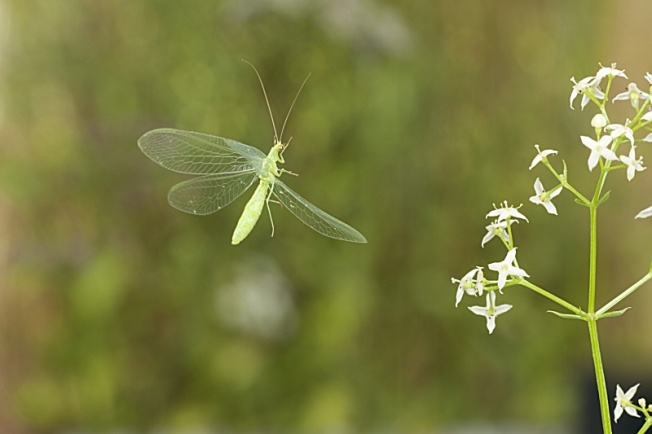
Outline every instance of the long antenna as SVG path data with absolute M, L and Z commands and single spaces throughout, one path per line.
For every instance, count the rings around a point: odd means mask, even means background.
M 301 85 L 289 109 L 285 119 L 283 123 L 281 131 L 281 135 L 279 136 L 279 140 L 281 140 L 286 124 L 289 118 L 290 114 L 301 91 L 311 75 L 310 72 Z
M 269 101 L 266 92 L 264 85 L 259 73 L 258 72 L 254 65 L 246 60 L 242 59 L 240 59 L 244 62 L 250 65 L 253 69 L 257 76 L 261 86 L 270 117 L 273 126 L 274 132 L 275 142 L 278 138 L 277 131 L 275 125 L 274 119 Z

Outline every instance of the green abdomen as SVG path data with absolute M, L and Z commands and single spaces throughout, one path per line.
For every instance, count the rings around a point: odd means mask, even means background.
M 253 195 L 246 205 L 234 231 L 232 238 L 232 244 L 234 245 L 238 244 L 247 237 L 254 227 L 260 216 L 264 205 L 269 186 L 268 182 L 261 179 L 261 180 Z

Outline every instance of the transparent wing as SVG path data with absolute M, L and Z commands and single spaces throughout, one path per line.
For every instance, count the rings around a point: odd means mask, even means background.
M 341 240 L 359 243 L 367 243 L 366 239 L 362 234 L 352 227 L 328 214 L 316 207 L 300 196 L 277 178 L 274 182 L 273 193 L 278 200 L 292 213 L 305 224 L 317 232 L 328 237 Z
M 199 133 L 165 128 L 150 131 L 144 134 L 138 141 L 139 148 L 150 158 L 157 163 L 166 168 L 180 173 L 191 174 L 233 173 L 253 169 L 260 172 L 262 166 L 262 161 L 266 156 L 259 149 L 226 138 Z
M 238 197 L 251 186 L 258 176 L 255 170 L 251 169 L 247 172 L 208 175 L 186 181 L 173 186 L 168 195 L 169 204 L 180 210 L 191 214 L 204 215 L 216 212 L 230 203 Z

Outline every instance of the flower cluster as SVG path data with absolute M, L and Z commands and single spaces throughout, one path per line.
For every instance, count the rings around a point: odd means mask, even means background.
M 629 101 L 634 111 L 633 119 L 626 119 L 623 124 L 611 123 L 607 115 L 605 107 L 605 101 L 614 77 L 629 79 L 624 71 L 617 69 L 614 64 L 609 67 L 601 67 L 595 76 L 586 77 L 578 82 L 572 77 L 573 87 L 570 98 L 571 109 L 576 98 L 581 94 L 582 98 L 580 105 L 583 110 L 591 100 L 600 109 L 600 113 L 595 116 L 591 123 L 595 130 L 596 139 L 586 136 L 580 136 L 581 143 L 591 151 L 587 162 L 590 172 L 599 164 L 602 170 L 611 170 L 625 168 L 628 181 L 632 180 L 637 172 L 644 170 L 643 159 L 636 154 L 636 142 L 652 142 L 652 117 L 650 92 L 645 92 L 639 89 L 637 83 L 629 82 L 626 91 L 618 94 L 612 99 L 612 103 L 619 101 Z M 617 155 L 618 148 L 624 142 L 629 142 L 629 153 Z M 652 215 L 652 206 L 638 213 L 637 218 L 645 218 Z M 644 77 L 652 91 L 652 74 L 646 73 Z M 637 140 L 634 134 L 639 131 L 648 132 L 645 136 Z M 601 90 L 602 82 L 606 80 L 606 93 Z
M 514 246 L 511 226 L 514 222 L 518 223 L 519 219 L 529 221 L 516 207 L 510 206 L 505 202 L 500 206 L 489 212 L 486 217 L 494 219 L 492 223 L 486 226 L 487 232 L 480 243 L 483 247 L 487 242 L 496 237 L 501 240 L 508 251 L 503 261 L 488 264 L 487 268 L 499 274 L 495 280 L 486 279 L 482 267 L 476 267 L 467 273 L 460 279 L 452 278 L 452 282 L 459 284 L 456 296 L 456 306 L 458 306 L 464 295 L 481 296 L 487 290 L 486 301 L 486 306 L 473 306 L 468 308 L 474 313 L 485 317 L 488 331 L 492 333 L 495 328 L 497 316 L 510 310 L 513 306 L 506 304 L 496 305 L 496 292 L 502 293 L 503 288 L 520 282 L 525 277 L 530 277 L 527 273 L 519 267 L 516 258 L 516 247 Z
M 577 96 L 582 95 L 580 106 L 583 110 L 589 102 L 595 103 L 601 111 L 592 118 L 591 124 L 595 131 L 595 138 L 582 135 L 579 140 L 590 152 L 587 161 L 588 168 L 591 172 L 599 165 L 602 172 L 625 168 L 628 181 L 633 180 L 637 172 L 645 170 L 642 157 L 637 156 L 637 142 L 652 142 L 652 111 L 650 111 L 650 93 L 641 91 L 635 83 L 630 83 L 625 92 L 616 95 L 611 101 L 629 101 L 635 113 L 632 119 L 627 119 L 623 124 L 611 123 L 606 112 L 606 99 L 613 80 L 617 77 L 627 79 L 625 72 L 612 65 L 608 67 L 601 67 L 595 76 L 590 76 L 578 81 L 571 77 L 573 85 L 570 98 L 571 109 Z M 541 181 L 537 178 L 534 185 L 535 195 L 530 198 L 531 202 L 544 206 L 548 213 L 556 215 L 557 211 L 552 199 L 558 195 L 564 187 L 568 188 L 566 174 L 560 174 L 548 163 L 547 156 L 558 153 L 554 150 L 541 151 L 536 144 L 537 154 L 530 166 L 530 170 L 542 161 L 560 183 L 549 191 L 545 190 Z M 652 216 L 652 206 L 638 213 L 637 218 L 644 218 Z M 618 155 L 618 148 L 625 142 L 629 143 L 629 152 Z M 649 132 L 646 136 L 637 140 L 634 134 L 640 130 Z M 652 86 L 652 74 L 647 73 L 644 78 Z M 606 80 L 606 91 L 602 91 L 602 83 Z M 580 201 L 585 201 L 578 193 L 574 192 Z
M 648 73 L 644 77 L 651 87 L 647 92 L 640 90 L 636 83 L 629 83 L 625 91 L 612 98 L 611 103 L 628 100 L 634 111 L 632 117 L 619 124 L 610 121 L 606 108 L 613 79 L 628 79 L 627 75 L 614 64 L 608 67 L 601 66 L 596 74 L 577 81 L 571 77 L 573 85 L 570 97 L 570 108 L 581 95 L 580 105 L 582 110 L 592 101 L 600 111 L 590 120 L 595 136 L 581 135 L 580 142 L 590 151 L 586 162 L 590 172 L 599 166 L 600 172 L 599 185 L 603 184 L 609 172 L 621 169 L 625 170 L 628 181 L 632 181 L 637 173 L 645 170 L 642 157 L 637 154 L 637 146 L 644 142 L 652 142 L 652 113 L 651 109 L 652 74 Z M 518 265 L 512 233 L 512 224 L 520 220 L 529 221 L 518 209 L 505 202 L 485 216 L 494 220 L 486 227 L 487 231 L 481 243 L 482 247 L 493 238 L 500 239 L 508 251 L 503 261 L 489 264 L 486 268 L 497 273 L 495 280 L 485 278 L 484 267 L 475 267 L 459 279 L 452 278 L 452 282 L 458 284 L 455 306 L 459 305 L 464 295 L 479 297 L 486 293 L 486 306 L 474 306 L 469 308 L 473 313 L 486 317 L 488 331 L 493 333 L 497 316 L 511 309 L 511 304 L 496 305 L 497 292 L 501 294 L 504 287 L 517 284 L 533 285 L 524 279 L 530 276 Z M 563 161 L 563 170 L 558 171 L 548 159 L 559 152 L 553 149 L 542 149 L 535 144 L 536 154 L 529 167 L 530 171 L 540 165 L 545 166 L 556 180 L 556 184 L 547 190 L 539 176 L 534 182 L 534 195 L 528 199 L 534 204 L 541 205 L 550 214 L 557 216 L 558 212 L 553 200 L 565 189 L 572 193 L 578 202 L 586 206 L 594 205 L 607 199 L 608 195 L 591 199 L 584 196 L 569 183 L 566 165 Z M 652 206 L 638 213 L 635 218 L 646 218 L 652 216 Z M 625 146 L 629 148 L 625 151 L 621 149 Z
M 570 107 L 581 96 L 580 106 L 583 111 L 591 102 L 598 110 L 591 120 L 592 134 L 580 136 L 576 144 L 581 144 L 588 149 L 587 165 L 590 172 L 597 173 L 596 184 L 592 194 L 585 196 L 569 182 L 567 162 L 561 160 L 561 171 L 557 158 L 558 150 L 542 149 L 535 144 L 536 154 L 529 166 L 530 170 L 544 166 L 553 177 L 554 181 L 538 177 L 534 181 L 534 195 L 529 198 L 530 203 L 542 206 L 548 214 L 557 215 L 559 211 L 552 201 L 565 191 L 573 195 L 576 203 L 589 208 L 589 276 L 587 288 L 588 302 L 584 309 L 532 282 L 529 275 L 519 264 L 516 258 L 517 249 L 513 235 L 513 224 L 528 220 L 519 209 L 504 202 L 486 215 L 491 221 L 481 242 L 482 247 L 493 239 L 500 240 L 507 252 L 504 260 L 473 268 L 460 279 L 453 278 L 452 282 L 458 285 L 455 305 L 458 306 L 464 297 L 486 297 L 486 305 L 468 307 L 472 313 L 485 317 L 489 334 L 495 330 L 497 316 L 513 309 L 511 304 L 497 304 L 497 299 L 507 287 L 519 285 L 531 290 L 564 308 L 565 312 L 547 311 L 561 318 L 584 321 L 588 326 L 604 432 L 611 433 L 608 395 L 598 340 L 597 321 L 603 318 L 620 316 L 630 308 L 612 309 L 648 281 L 652 281 L 652 264 L 645 275 L 601 307 L 596 306 L 597 246 L 597 213 L 600 206 L 609 199 L 610 191 L 605 191 L 606 182 L 612 172 L 623 172 L 629 182 L 646 169 L 639 151 L 652 143 L 652 74 L 648 73 L 643 76 L 650 86 L 642 91 L 635 82 L 627 84 L 625 91 L 611 97 L 610 92 L 614 80 L 628 80 L 627 75 L 614 64 L 608 67 L 601 66 L 596 74 L 579 80 L 571 79 L 573 85 L 570 97 Z M 624 392 L 618 384 L 616 391 L 614 417 L 616 423 L 624 412 L 633 417 L 643 417 L 645 421 L 639 433 L 647 432 L 652 426 L 652 408 L 643 397 L 633 402 L 639 384 Z M 607 104 L 622 104 L 621 100 L 629 103 L 625 109 L 633 111 L 628 118 L 619 123 L 609 119 Z M 652 218 L 652 205 L 636 214 L 635 218 Z

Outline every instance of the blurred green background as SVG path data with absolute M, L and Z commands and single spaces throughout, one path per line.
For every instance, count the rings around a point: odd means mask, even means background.
M 536 176 L 551 184 L 544 170 L 527 171 L 536 144 L 560 150 L 579 189 L 593 185 L 579 134 L 590 134 L 591 111 L 569 110 L 570 78 L 594 74 L 600 63 L 618 62 L 636 82 L 652 67 L 649 52 L 651 5 L 646 2 L 569 1 L 279 0 L 223 1 L 133 0 L 1 0 L 0 15 L 0 433 L 134 430 L 224 430 L 228 432 L 437 432 L 482 421 L 497 424 L 528 421 L 533 426 L 576 426 L 580 417 L 579 382 L 592 369 L 584 327 L 544 313 L 555 306 L 525 289 L 510 289 L 502 299 L 515 307 L 499 319 L 497 331 L 489 337 L 483 319 L 454 304 L 456 287 L 449 282 L 474 266 L 503 259 L 505 253 L 497 243 L 480 249 L 487 212 L 502 199 L 519 205 L 531 221 L 516 228 L 520 262 L 535 282 L 582 306 L 587 272 L 586 213 L 566 194 L 558 199 L 559 218 L 527 202 Z M 303 78 L 312 73 L 290 119 L 284 138 L 294 137 L 284 167 L 301 175 L 285 181 L 310 201 L 360 230 L 370 241 L 366 246 L 339 242 L 318 235 L 286 212 L 276 209 L 274 238 L 265 215 L 245 243 L 233 248 L 229 238 L 247 199 L 241 198 L 214 216 L 196 217 L 174 210 L 165 201 L 169 187 L 186 178 L 158 167 L 139 151 L 136 140 L 150 128 L 173 127 L 229 137 L 268 151 L 274 137 L 257 79 L 243 58 L 258 66 L 279 124 Z M 643 275 L 649 263 L 650 224 L 630 219 L 650 202 L 648 170 L 628 184 L 620 174 L 612 178 L 612 188 L 624 187 L 601 210 L 600 297 L 603 301 Z M 601 327 L 606 366 L 621 371 L 649 365 L 652 347 L 635 334 L 652 326 L 643 308 L 620 319 L 607 322 Z M 652 298 L 641 290 L 630 303 L 641 306 Z

